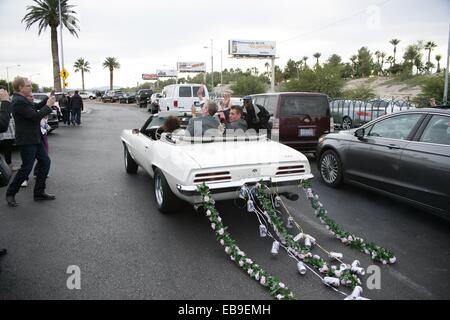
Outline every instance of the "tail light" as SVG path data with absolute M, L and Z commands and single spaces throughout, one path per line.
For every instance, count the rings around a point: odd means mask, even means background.
M 284 166 L 278 167 L 276 174 L 277 176 L 294 174 L 303 173 L 305 173 L 304 166 L 302 165 L 294 165 L 290 166 Z
M 356 113 L 359 117 L 370 117 L 371 115 L 371 113 L 369 112 L 364 112 L 361 111 Z
M 332 117 L 330 117 L 330 132 L 334 132 L 334 124 L 335 126 L 334 122 L 334 118 Z
M 176 100 L 173 101 L 173 106 L 176 108 L 178 108 L 178 101 Z
M 222 172 L 202 173 L 196 174 L 194 179 L 194 183 L 198 183 L 209 182 L 209 183 L 214 182 L 221 182 L 229 180 L 231 180 L 231 176 L 229 171 L 220 171 Z

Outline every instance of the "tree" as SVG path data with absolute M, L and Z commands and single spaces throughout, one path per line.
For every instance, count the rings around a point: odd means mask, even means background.
M 431 71 L 430 70 L 430 66 L 429 68 L 431 61 L 430 62 L 431 56 L 431 51 L 438 46 L 432 41 L 429 41 L 425 44 L 424 49 L 427 50 L 428 50 L 427 68 L 427 72 Z
M 58 42 L 57 29 L 60 24 L 58 0 L 32 0 L 36 4 L 34 5 L 27 6 L 27 13 L 21 21 L 26 23 L 26 30 L 30 29 L 30 27 L 36 23 L 38 23 L 38 36 L 49 27 L 51 31 L 51 46 L 53 65 L 54 87 L 56 91 L 61 91 L 60 64 L 58 50 Z M 79 30 L 78 19 L 72 14 L 76 14 L 76 12 L 72 10 L 73 5 L 68 5 L 68 0 L 60 0 L 61 4 L 61 13 L 63 25 L 69 30 L 70 34 L 74 35 L 78 37 L 76 30 Z
M 407 46 L 403 58 L 405 60 L 404 65 L 404 69 L 409 71 L 410 74 L 412 74 L 413 65 L 414 67 L 415 65 L 418 70 L 422 67 L 422 61 L 421 63 L 422 58 L 421 47 L 420 43 L 416 43 L 418 44 L 414 44 Z
M 316 58 L 316 66 L 320 65 L 319 64 L 319 58 L 321 57 L 321 53 L 318 52 L 312 55 L 314 56 L 312 57 Z
M 290 59 L 289 59 L 284 70 L 284 75 L 285 79 L 289 79 L 298 78 L 298 65 L 294 60 Z
M 74 64 L 75 73 L 81 71 L 82 79 L 82 90 L 85 90 L 84 73 L 86 72 L 90 72 L 90 66 L 89 62 L 84 60 L 83 58 L 79 58 Z
M 267 61 L 264 65 L 265 66 L 267 75 L 269 75 L 269 69 L 270 65 Z
M 115 57 L 107 57 L 105 61 L 103 62 L 103 66 L 104 68 L 108 68 L 110 72 L 110 90 L 113 90 L 113 73 L 115 69 L 119 69 L 120 67 L 120 65 L 118 61 L 117 61 Z
M 441 72 L 440 65 L 440 61 L 442 57 L 441 55 L 436 55 L 435 58 L 437 62 L 437 68 L 436 73 L 440 73 Z
M 307 62 L 308 58 L 309 57 L 305 56 L 301 59 L 304 61 L 304 68 L 307 68 Z
M 253 76 L 241 76 L 237 81 L 231 88 L 233 90 L 233 94 L 240 96 L 243 96 L 253 94 L 262 93 L 266 92 L 266 84 L 260 81 L 257 77 Z
M 396 52 L 397 46 L 400 42 L 400 40 L 398 39 L 393 39 L 388 42 L 394 46 L 393 53 L 394 51 L 393 60 L 393 64 L 395 65 L 396 56 Z
M 338 66 L 341 65 L 342 61 L 342 59 L 339 55 L 335 54 L 332 54 L 327 61 L 327 64 L 334 66 Z
M 357 63 L 358 57 L 357 55 L 352 55 L 350 58 L 351 63 L 352 61 L 352 78 L 354 78 L 356 76 L 357 72 Z
M 368 47 L 363 47 L 358 50 L 358 56 L 357 54 L 358 60 L 357 65 L 358 71 L 358 75 L 362 77 L 366 77 L 370 75 L 373 69 L 373 62 L 372 55 L 368 49 L 366 48 Z

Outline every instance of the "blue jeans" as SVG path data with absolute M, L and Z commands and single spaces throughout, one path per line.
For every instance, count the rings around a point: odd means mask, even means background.
M 81 110 L 80 108 L 76 108 L 71 110 L 71 122 L 80 125 L 81 123 Z
M 18 171 L 12 182 L 9 186 L 6 194 L 13 197 L 20 189 L 21 185 L 29 176 L 33 168 L 35 160 L 38 160 L 35 169 L 36 177 L 36 181 L 34 189 L 34 194 L 37 195 L 44 193 L 46 188 L 46 181 L 50 168 L 51 161 L 45 148 L 42 142 L 41 144 L 24 145 L 20 146 L 20 151 L 22 162 L 22 166 Z

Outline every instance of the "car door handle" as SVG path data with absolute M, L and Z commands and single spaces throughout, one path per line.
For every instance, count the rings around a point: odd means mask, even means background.
M 388 147 L 390 149 L 400 149 L 400 146 L 393 144 L 389 144 Z

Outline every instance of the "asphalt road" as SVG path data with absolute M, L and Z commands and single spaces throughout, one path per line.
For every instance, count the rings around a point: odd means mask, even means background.
M 151 178 L 141 170 L 135 175 L 126 175 L 123 164 L 121 143 L 119 137 L 122 129 L 140 127 L 148 116 L 144 110 L 132 105 L 89 103 L 89 112 L 82 117 L 83 127 L 60 127 L 49 138 L 52 165 L 47 191 L 57 194 L 57 201 L 36 203 L 32 199 L 33 182 L 16 196 L 21 206 L 9 209 L 4 201 L 5 189 L 0 190 L 0 247 L 8 248 L 9 253 L 0 259 L 0 299 L 272 299 L 263 288 L 232 263 L 216 241 L 208 220 L 188 206 L 176 214 L 162 215 L 156 209 Z M 327 188 L 315 177 L 313 185 L 330 215 L 347 230 L 394 251 L 399 261 L 395 265 L 381 266 L 381 289 L 365 290 L 363 295 L 371 299 L 449 299 L 450 235 L 450 223 L 398 202 L 347 185 L 338 190 Z M 271 241 L 259 237 L 257 219 L 229 202 L 217 203 L 223 219 L 237 243 L 252 259 L 289 286 L 298 299 L 343 299 L 341 295 L 324 286 L 316 276 L 309 272 L 303 277 L 298 274 L 295 262 L 282 253 L 274 258 L 270 255 Z M 303 194 L 299 193 L 301 198 L 296 202 L 285 201 L 305 231 L 313 235 L 322 246 L 330 251 L 342 252 L 347 263 L 359 258 L 363 266 L 374 264 L 369 257 L 342 245 L 330 236 L 314 216 Z M 66 272 L 69 265 L 79 266 L 81 273 L 81 290 L 69 290 L 65 284 L 69 276 Z M 314 158 L 310 158 L 313 172 L 317 176 Z M 20 163 L 19 155 L 15 154 L 14 161 Z M 313 252 L 325 256 L 317 248 Z M 363 276 L 364 289 L 368 277 Z

